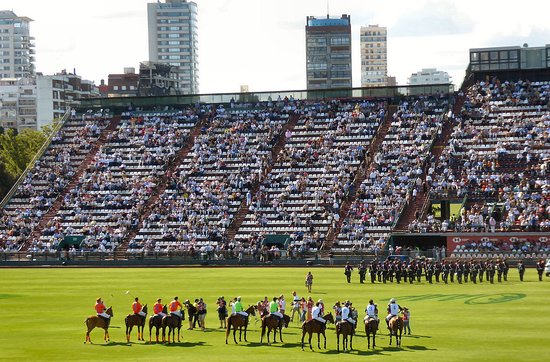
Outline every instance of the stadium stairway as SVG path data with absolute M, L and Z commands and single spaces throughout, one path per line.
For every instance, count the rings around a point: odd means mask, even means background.
M 145 204 L 139 212 L 138 226 L 127 233 L 118 246 L 115 253 L 115 260 L 121 260 L 127 258 L 126 254 L 129 242 L 134 238 L 143 226 L 143 221 L 149 217 L 152 211 L 153 207 L 158 201 L 160 197 L 168 187 L 169 179 L 168 175 L 174 174 L 176 172 L 177 168 L 185 159 L 193 147 L 195 138 L 200 135 L 202 128 L 208 123 L 209 115 L 204 115 L 195 125 L 189 134 L 184 146 L 178 151 L 173 159 L 167 164 L 166 171 L 159 179 L 157 183 L 157 186 Z
M 402 212 L 395 227 L 395 231 L 406 232 L 410 223 L 416 219 L 417 213 L 421 220 L 426 214 L 429 200 L 429 191 L 424 193 L 423 189 L 419 189 L 416 198 L 411 200 L 405 207 Z M 435 141 L 431 149 L 431 152 L 434 157 L 434 163 L 437 163 L 452 134 L 454 126 L 453 118 L 445 120 L 441 134 Z M 452 109 L 452 115 L 459 115 L 465 100 L 465 96 L 458 96 Z M 423 183 L 425 183 L 427 166 L 425 167 L 421 178 Z
M 281 151 L 285 146 L 286 142 L 285 133 L 288 131 L 293 131 L 298 122 L 299 118 L 300 118 L 298 114 L 291 114 L 288 122 L 284 125 L 279 138 L 272 150 L 271 158 L 272 162 L 270 163 L 265 171 L 265 175 L 267 175 L 271 172 L 273 164 L 278 157 Z M 249 211 L 249 206 L 246 205 L 246 199 L 242 200 L 239 210 L 236 214 L 232 222 L 226 231 L 226 235 L 227 240 L 233 240 L 238 231 L 245 219 Z M 254 195 L 258 192 L 262 181 L 258 180 L 251 186 L 251 194 Z
M 336 239 L 340 232 L 342 224 L 349 211 L 352 203 L 355 199 L 356 191 L 367 176 L 367 172 L 374 158 L 373 156 L 380 147 L 391 125 L 393 115 L 397 110 L 397 105 L 390 105 L 383 122 L 379 127 L 374 138 L 367 151 L 366 156 L 360 166 L 355 177 L 352 189 L 348 198 L 342 203 L 339 214 L 340 218 L 339 222 L 334 227 L 330 228 L 324 241 L 320 248 L 323 253 L 326 253 L 331 250 L 335 239 Z
M 109 134 L 110 134 L 116 130 L 121 120 L 120 116 L 113 116 L 109 125 L 104 129 L 102 131 L 97 141 L 93 145 L 90 151 L 80 165 L 71 180 L 62 192 L 57 197 L 48 211 L 44 215 L 29 236 L 27 240 L 20 250 L 23 251 L 27 251 L 32 245 L 34 240 L 39 239 L 45 227 L 50 223 L 61 207 L 64 199 L 68 192 L 75 187 L 76 187 L 85 170 L 89 167 L 91 163 L 94 159 L 98 151 L 106 142 Z

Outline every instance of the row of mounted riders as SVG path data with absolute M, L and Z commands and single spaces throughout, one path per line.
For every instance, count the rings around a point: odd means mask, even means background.
M 283 314 L 281 318 L 271 313 L 259 303 L 248 307 L 245 311 L 246 315 L 236 313 L 227 317 L 226 330 L 226 345 L 228 341 L 229 332 L 233 329 L 233 340 L 237 344 L 236 333 L 239 329 L 239 341 L 242 341 L 242 333 L 244 328 L 244 339 L 247 343 L 246 334 L 250 315 L 255 316 L 258 311 L 262 319 L 261 327 L 261 343 L 263 343 L 263 338 L 267 330 L 267 341 L 270 345 L 269 335 L 273 330 L 273 343 L 276 343 L 276 334 L 279 330 L 280 341 L 283 342 L 282 335 L 282 327 L 288 327 L 290 320 L 289 315 Z M 180 343 L 180 330 L 185 319 L 185 310 L 180 310 L 181 316 L 173 313 L 167 314 L 167 305 L 163 305 L 162 313 L 149 316 L 149 342 L 152 342 L 152 328 L 156 330 L 156 342 L 159 343 L 159 330 L 162 330 L 162 343 L 175 343 L 175 334 L 177 330 L 177 339 Z M 322 317 L 324 323 L 316 319 L 311 319 L 302 323 L 302 333 L 301 346 L 303 351 L 305 334 L 309 336 L 308 342 L 312 350 L 311 338 L 314 332 L 318 335 L 318 346 L 320 350 L 320 335 L 324 338 L 324 347 L 326 350 L 326 337 L 325 333 L 328 322 L 336 323 L 331 312 Z M 91 342 L 90 333 L 95 327 L 104 329 L 104 341 L 109 341 L 110 337 L 108 331 L 110 320 L 113 316 L 113 310 L 111 306 L 103 312 L 109 318 L 98 315 L 88 317 L 85 322 L 87 327 L 86 342 Z M 337 349 L 340 350 L 340 335 L 342 335 L 342 345 L 344 352 L 348 347 L 348 337 L 349 339 L 349 349 L 352 350 L 352 343 L 357 323 L 357 314 L 354 315 L 355 324 L 344 320 L 336 322 Z M 127 341 L 130 342 L 130 335 L 132 330 L 135 325 L 138 331 L 138 340 L 144 341 L 143 331 L 145 326 L 147 311 L 147 303 L 141 308 L 141 314 L 128 314 L 125 319 Z M 401 338 L 404 323 L 402 316 L 396 315 L 387 321 L 390 332 L 390 346 L 392 342 L 392 337 L 395 336 L 397 346 L 401 346 Z M 364 326 L 369 348 L 371 335 L 373 349 L 376 345 L 375 339 L 379 324 L 379 319 L 367 317 L 364 321 Z M 188 314 L 192 315 L 198 312 L 193 304 L 185 303 Z M 166 338 L 166 328 L 169 332 Z

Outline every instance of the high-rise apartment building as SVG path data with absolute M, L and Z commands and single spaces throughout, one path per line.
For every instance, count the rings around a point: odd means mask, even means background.
M 369 25 L 360 29 L 361 70 L 361 87 L 384 86 L 388 86 L 387 55 L 387 28 L 376 25 Z
M 423 68 L 420 72 L 412 73 L 408 80 L 408 85 L 417 85 L 440 84 L 451 84 L 451 78 L 447 72 L 438 70 L 434 68 Z
M 31 41 L 35 39 L 30 36 L 29 27 L 29 23 L 33 20 L 27 17 L 19 17 L 12 11 L 4 10 L 0 12 L 0 78 L 20 78 L 27 77 L 34 74 L 34 56 L 34 45 Z
M 181 94 L 197 94 L 199 90 L 198 57 L 198 46 L 197 3 L 185 0 L 165 0 L 165 2 L 148 3 L 149 61 L 168 64 L 175 68 L 179 84 L 178 89 Z
M 311 16 L 307 16 L 306 31 L 306 57 L 307 89 L 348 88 L 352 87 L 351 35 L 351 29 L 350 16 L 345 14 L 338 18 L 330 18 L 327 14 L 327 18 L 318 18 Z

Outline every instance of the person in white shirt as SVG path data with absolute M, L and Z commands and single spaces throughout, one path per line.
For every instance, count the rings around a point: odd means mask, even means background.
M 371 318 L 379 322 L 378 315 L 378 311 L 377 306 L 378 305 L 374 304 L 373 299 L 369 300 L 369 305 L 365 308 L 366 315 L 364 319 L 365 321 Z
M 386 322 L 389 330 L 389 323 L 390 319 L 398 315 L 399 312 L 403 310 L 402 309 L 396 302 L 395 298 L 391 298 L 390 302 L 387 309 L 389 314 L 387 315 L 386 320 Z
M 351 318 L 350 315 L 350 307 L 349 309 L 350 303 L 348 302 L 347 301 L 341 311 L 342 321 L 346 321 L 350 323 L 355 327 L 356 321 Z
M 322 318 L 322 314 L 321 316 L 322 311 L 319 305 L 321 303 L 317 302 L 315 306 L 312 309 L 312 319 L 314 319 L 324 324 L 326 324 L 326 320 Z

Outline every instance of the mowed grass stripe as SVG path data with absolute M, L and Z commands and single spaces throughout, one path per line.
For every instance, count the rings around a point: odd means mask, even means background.
M 307 297 L 304 281 L 307 271 L 312 270 L 314 277 L 312 297 L 316 300 L 321 298 L 329 308 L 337 300 L 351 300 L 362 316 L 369 299 L 373 298 L 382 311 L 391 297 L 396 297 L 399 303 L 411 309 L 411 336 L 404 336 L 401 349 L 388 346 L 389 340 L 384 326 L 380 332 L 375 350 L 367 350 L 365 332 L 360 326 L 354 341 L 354 351 L 337 355 L 339 360 L 346 361 L 368 356 L 384 359 L 414 361 L 535 361 L 549 354 L 547 327 L 550 323 L 550 286 L 548 278 L 539 283 L 534 269 L 527 270 L 525 283 L 519 282 L 516 270 L 511 270 L 508 282 L 489 284 L 416 284 L 359 284 L 355 273 L 351 284 L 346 283 L 342 268 L 196 268 L 77 269 L 0 269 L 0 360 L 22 359 L 39 361 L 52 360 L 165 360 L 172 358 L 187 360 L 237 361 L 250 360 L 274 361 L 298 359 L 305 361 L 333 360 L 336 356 L 336 338 L 333 325 L 327 332 L 327 350 L 317 351 L 315 336 L 314 352 L 300 350 L 301 330 L 296 322 L 283 332 L 284 343 L 260 345 L 260 324 L 253 321 L 249 329 L 247 343 L 225 345 L 225 332 L 219 329 L 215 301 L 222 294 L 226 299 L 241 295 L 246 306 L 262 299 L 284 294 L 289 308 L 293 289 Z M 182 300 L 202 297 L 208 305 L 207 331 L 187 331 L 187 320 L 182 331 L 182 343 L 172 346 L 138 343 L 134 329 L 131 344 L 125 343 L 124 318 L 131 310 L 133 295 L 151 307 L 158 296 L 168 303 L 176 295 Z M 99 295 L 112 307 L 115 314 L 110 331 L 112 343 L 104 344 L 102 330 L 92 331 L 93 345 L 84 345 L 85 318 L 93 313 L 93 304 Z M 148 340 L 148 327 L 144 332 Z

